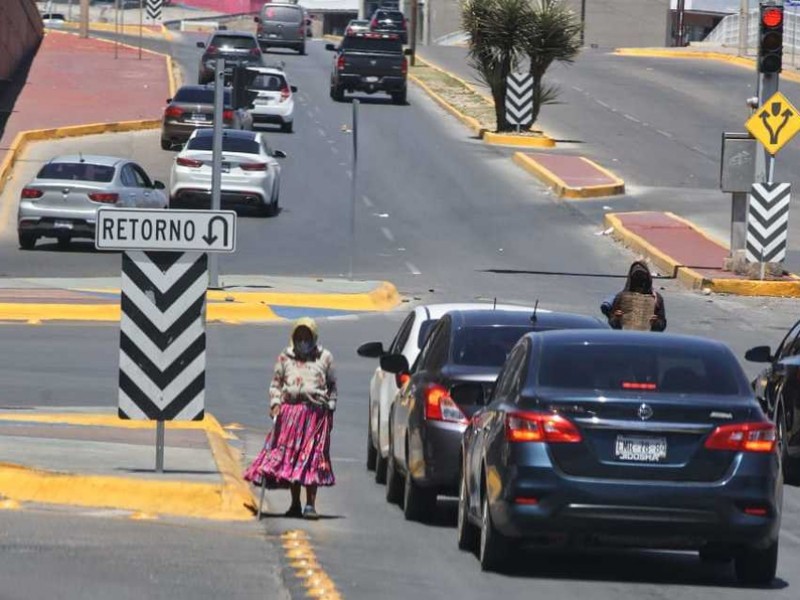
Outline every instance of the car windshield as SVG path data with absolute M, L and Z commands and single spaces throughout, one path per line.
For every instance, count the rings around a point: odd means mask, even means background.
M 223 152 L 230 152 L 251 154 L 260 155 L 258 142 L 252 139 L 248 139 L 236 137 L 223 137 L 223 143 L 222 148 Z M 188 146 L 189 150 L 211 151 L 213 139 L 210 135 L 208 136 L 199 136 L 190 140 Z
M 176 102 L 198 104 L 214 104 L 214 88 L 180 88 L 172 101 Z M 231 93 L 225 90 L 224 95 L 224 104 L 229 107 L 231 103 Z
M 285 7 L 272 6 L 274 7 L 265 6 L 264 13 L 264 19 L 282 22 L 293 23 L 300 23 L 301 19 L 302 11 L 300 8 Z
M 112 181 L 115 173 L 115 167 L 106 165 L 100 165 L 89 163 L 85 163 L 52 162 L 43 166 L 36 177 L 40 179 L 74 180 L 107 183 Z
M 399 11 L 379 11 L 376 15 L 376 20 L 382 20 L 403 21 L 404 17 L 403 13 Z
M 402 43 L 399 38 L 395 39 L 352 36 L 346 36 L 342 42 L 342 48 L 346 50 L 380 53 L 402 53 Z
M 617 344 L 585 344 L 581 342 L 559 345 L 543 344 L 538 371 L 538 383 L 543 387 L 598 390 L 612 392 L 626 391 L 640 393 L 704 394 L 734 396 L 743 394 L 747 386 L 744 376 L 734 357 L 723 350 L 705 347 L 701 349 Z
M 208 46 L 213 46 L 217 48 L 226 49 L 252 49 L 258 47 L 255 38 L 246 36 L 216 35 Z
M 260 74 L 255 77 L 251 85 L 253 89 L 268 91 L 280 91 L 285 85 L 285 81 L 282 76 L 273 74 Z
M 475 326 L 461 328 L 456 332 L 452 352 L 452 359 L 455 364 L 467 366 L 496 367 L 501 367 L 505 361 L 508 354 L 521 337 L 535 328 L 531 327 L 515 326 Z

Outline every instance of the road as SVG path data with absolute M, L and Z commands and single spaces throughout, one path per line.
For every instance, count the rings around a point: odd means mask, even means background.
M 358 172 L 357 277 L 392 279 L 410 299 L 425 301 L 480 298 L 530 302 L 539 297 L 543 307 L 596 314 L 600 299 L 619 288 L 632 256 L 598 233 L 602 228 L 592 206 L 559 203 L 507 160 L 506 153 L 467 138 L 464 130 L 413 88 L 407 106 L 399 107 L 377 100 L 363 102 L 360 133 L 362 162 Z M 341 398 L 335 420 L 332 450 L 337 486 L 320 492 L 319 509 L 325 518 L 315 524 L 273 517 L 223 533 L 209 531 L 185 541 L 211 549 L 173 560 L 161 551 L 155 559 L 169 563 L 168 577 L 191 577 L 200 562 L 215 566 L 226 582 L 245 576 L 235 560 L 214 564 L 213 552 L 229 553 L 232 558 L 261 555 L 266 573 L 276 567 L 276 535 L 297 527 L 308 531 L 321 562 L 345 598 L 474 598 L 546 595 L 556 598 L 794 598 L 800 578 L 793 566 L 800 562 L 800 488 L 787 487 L 779 575 L 773 589 L 760 591 L 736 589 L 731 569 L 701 565 L 696 557 L 677 553 L 609 553 L 521 554 L 510 575 L 483 575 L 474 558 L 456 550 L 453 502 L 444 500 L 434 525 L 409 524 L 383 500 L 384 491 L 364 469 L 367 385 L 375 364 L 354 355 L 359 342 L 390 339 L 404 315 L 400 312 L 322 322 L 322 343 L 332 349 L 337 361 Z M 334 104 L 326 95 L 330 55 L 315 41 L 308 57 L 282 56 L 293 83 L 300 87 L 296 134 L 270 134 L 271 145 L 288 151 L 281 200 L 285 210 L 275 219 L 241 218 L 238 252 L 222 262 L 224 272 L 335 276 L 348 268 L 349 136 L 341 127 L 349 124 L 350 104 Z M 2 326 L 0 376 L 6 405 L 109 405 L 116 396 L 118 329 L 111 326 Z M 259 450 L 267 420 L 265 392 L 273 358 L 288 341 L 288 325 L 252 327 L 212 325 L 209 329 L 208 409 L 224 423 L 240 422 L 247 456 Z M 739 356 L 751 345 L 776 342 L 794 319 L 794 300 L 708 297 L 686 291 L 670 280 L 661 280 L 671 331 L 708 335 L 729 343 Z M 57 549 L 36 555 L 43 571 L 70 568 L 93 593 L 106 581 L 90 555 L 78 555 L 72 535 L 46 537 L 38 520 L 23 513 L 0 513 L 6 552 L 20 554 L 39 547 L 26 536 Z M 120 258 L 79 247 L 67 254 L 46 246 L 32 253 L 17 250 L 11 227 L 0 234 L 0 262 L 4 273 L 29 276 L 82 276 L 118 273 Z M 27 158 L 32 166 L 49 154 L 81 147 L 86 152 L 117 150 L 141 160 L 157 179 L 167 179 L 171 155 L 157 150 L 157 134 L 141 133 L 97 137 L 36 146 Z M 104 535 L 154 536 L 149 524 L 125 524 L 67 516 L 52 525 L 56 534 L 77 526 L 103 541 L 103 555 L 148 569 L 147 544 L 108 545 Z M 173 50 L 191 73 L 196 54 L 188 38 Z M 287 493 L 270 493 L 270 512 L 281 513 L 288 505 Z M 45 597 L 50 582 L 23 579 L 32 591 L 26 597 Z M 197 590 L 193 597 L 222 597 L 219 583 Z M 241 596 L 276 598 L 266 584 Z M 5 583 L 18 563 L 0 562 L 0 579 Z M 648 182 L 648 167 L 632 167 L 633 176 Z M 528 272 L 502 275 L 485 271 L 499 268 Z

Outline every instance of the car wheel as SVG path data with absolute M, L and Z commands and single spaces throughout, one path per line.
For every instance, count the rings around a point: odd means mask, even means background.
M 766 548 L 762 549 L 747 548 L 735 557 L 735 571 L 738 582 L 745 585 L 766 585 L 772 582 L 776 575 L 778 556 L 778 541 L 776 540 Z
M 407 104 L 407 90 L 405 89 L 400 92 L 396 92 L 391 94 L 392 102 L 397 105 L 403 105 Z
M 415 483 L 409 470 L 406 471 L 403 500 L 403 509 L 406 520 L 424 522 L 429 520 L 435 512 L 437 494 L 435 489 L 428 489 L 421 487 Z
M 169 140 L 161 139 L 161 146 L 162 150 L 168 151 L 172 149 L 172 142 Z
M 397 471 L 396 464 L 393 454 L 393 450 L 391 447 L 386 462 L 386 466 L 385 470 L 386 476 L 386 489 L 385 493 L 387 502 L 391 504 L 399 504 L 403 498 L 403 493 L 402 480 Z
M 702 562 L 707 563 L 714 563 L 721 564 L 728 563 L 734 558 L 734 554 L 729 547 L 710 545 L 704 547 L 699 550 L 699 557 Z
M 344 101 L 344 90 L 342 86 L 338 86 L 338 85 L 331 88 L 331 96 L 334 101 L 340 102 Z
M 491 517 L 488 496 L 488 495 L 484 490 L 482 504 L 482 511 L 481 526 L 479 544 L 479 562 L 483 571 L 492 572 L 500 571 L 509 552 L 509 547 L 508 540 L 500 533 L 494 527 Z
M 302 45 L 299 49 L 298 51 L 299 55 L 306 55 L 306 49 L 305 45 Z
M 376 467 L 377 455 L 377 451 L 374 445 L 372 440 L 371 425 L 371 421 L 372 420 L 368 421 L 367 436 L 367 452 L 366 467 L 368 471 L 374 471 Z
M 375 476 L 375 482 L 378 484 L 387 484 L 389 459 L 383 457 L 378 450 L 376 457 Z M 391 451 L 390 454 L 391 457 Z
M 37 240 L 37 236 L 33 234 L 29 233 L 24 233 L 20 232 L 18 235 L 18 239 L 20 248 L 25 250 L 29 250 L 34 248 Z
M 282 123 L 281 126 L 281 131 L 284 133 L 292 133 L 293 131 L 293 122 L 290 122 L 286 123 Z
M 478 537 L 476 527 L 469 521 L 469 499 L 466 484 L 466 476 L 462 473 L 460 486 L 457 522 L 457 541 L 459 549 L 472 552 L 476 547 Z

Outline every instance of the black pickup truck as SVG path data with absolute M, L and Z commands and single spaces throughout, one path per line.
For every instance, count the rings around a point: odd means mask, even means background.
M 326 49 L 336 53 L 331 76 L 330 89 L 331 98 L 337 101 L 343 101 L 345 92 L 361 91 L 370 94 L 381 92 L 390 94 L 395 104 L 406 104 L 408 62 L 405 56 L 410 54 L 410 50 L 404 50 L 400 36 L 396 34 L 386 34 L 371 32 L 357 32 L 344 37 L 338 47 L 333 44 L 326 44 Z

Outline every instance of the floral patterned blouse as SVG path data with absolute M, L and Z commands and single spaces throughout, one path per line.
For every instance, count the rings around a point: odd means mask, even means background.
M 293 404 L 304 402 L 328 407 L 331 411 L 335 410 L 337 398 L 337 386 L 332 353 L 318 345 L 312 357 L 306 360 L 302 360 L 296 357 L 293 348 L 289 347 L 280 354 L 276 363 L 269 391 L 270 401 L 270 407 L 284 403 Z

